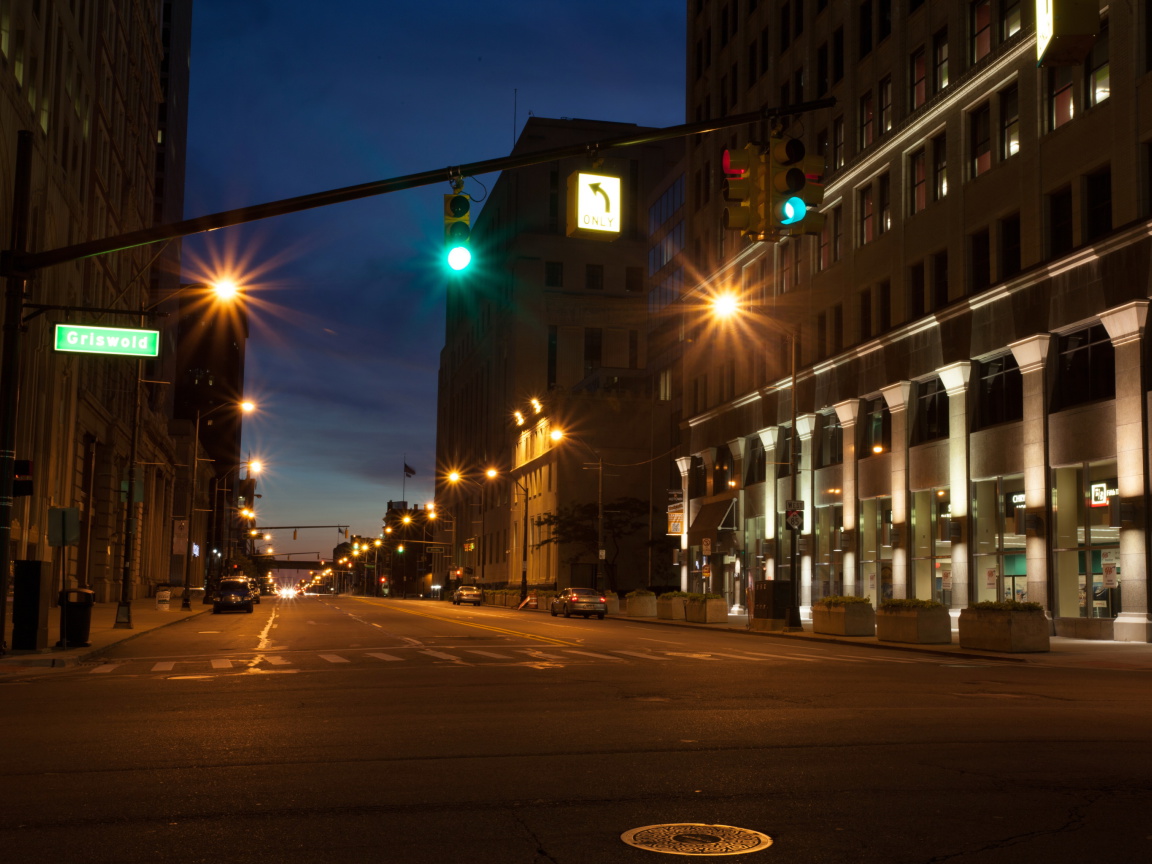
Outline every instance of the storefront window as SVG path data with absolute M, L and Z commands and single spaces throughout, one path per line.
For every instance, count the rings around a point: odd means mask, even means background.
M 843 547 L 841 530 L 843 515 L 842 504 L 814 508 L 816 553 L 813 562 L 812 602 L 815 602 L 823 597 L 843 594 Z
M 879 498 L 860 501 L 860 535 L 859 539 L 860 561 L 861 595 L 871 597 L 875 605 L 893 596 L 892 583 L 891 506 L 891 498 Z
M 1086 617 L 1113 618 L 1121 612 L 1121 575 L 1119 559 L 1119 502 L 1116 465 L 1114 460 L 1053 469 L 1052 483 L 1054 559 L 1056 593 L 1054 613 L 1059 617 Z
M 971 577 L 976 601 L 1008 600 L 1027 601 L 1025 511 L 1023 478 L 1022 475 L 975 481 L 972 516 L 973 535 L 972 540 L 973 568 Z
M 951 559 L 951 513 L 950 494 L 948 488 L 939 488 L 912 492 L 911 539 L 914 597 L 935 600 L 951 607 L 953 586 Z

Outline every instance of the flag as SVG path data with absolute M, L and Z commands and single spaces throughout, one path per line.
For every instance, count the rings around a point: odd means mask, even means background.
M 404 465 L 404 473 L 405 477 L 411 477 L 415 475 L 415 470 L 405 462 Z

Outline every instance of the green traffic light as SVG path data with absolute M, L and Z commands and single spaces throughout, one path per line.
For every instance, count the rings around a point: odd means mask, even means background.
M 785 200 L 782 205 L 782 210 L 780 222 L 784 225 L 790 225 L 800 222 L 807 214 L 807 206 L 804 200 L 798 196 L 794 196 Z
M 469 249 L 465 246 L 456 246 L 449 249 L 447 256 L 447 263 L 450 268 L 455 271 L 461 271 L 468 267 L 471 261 L 471 254 Z

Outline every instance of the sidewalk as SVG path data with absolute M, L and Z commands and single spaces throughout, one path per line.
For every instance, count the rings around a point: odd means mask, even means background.
M 75 665 L 99 653 L 111 645 L 126 641 L 147 632 L 211 611 L 212 606 L 195 598 L 191 611 L 180 611 L 180 598 L 175 598 L 167 611 L 158 610 L 154 599 L 132 601 L 131 607 L 132 628 L 114 628 L 118 603 L 98 603 L 93 607 L 88 647 L 57 648 L 49 647 L 44 653 L 12 652 L 12 623 L 8 620 L 4 640 L 9 647 L 9 654 L 0 657 L 0 674 L 31 666 L 54 667 Z M 59 638 L 60 611 L 57 607 L 50 610 L 48 626 L 49 646 L 54 646 Z

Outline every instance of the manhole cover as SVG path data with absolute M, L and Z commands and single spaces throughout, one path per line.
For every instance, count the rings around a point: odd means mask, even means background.
M 772 839 L 767 835 L 751 830 L 731 826 L 696 823 L 676 823 L 646 826 L 630 830 L 621 835 L 622 841 L 634 847 L 667 854 L 708 856 L 745 854 L 767 848 L 772 844 Z

